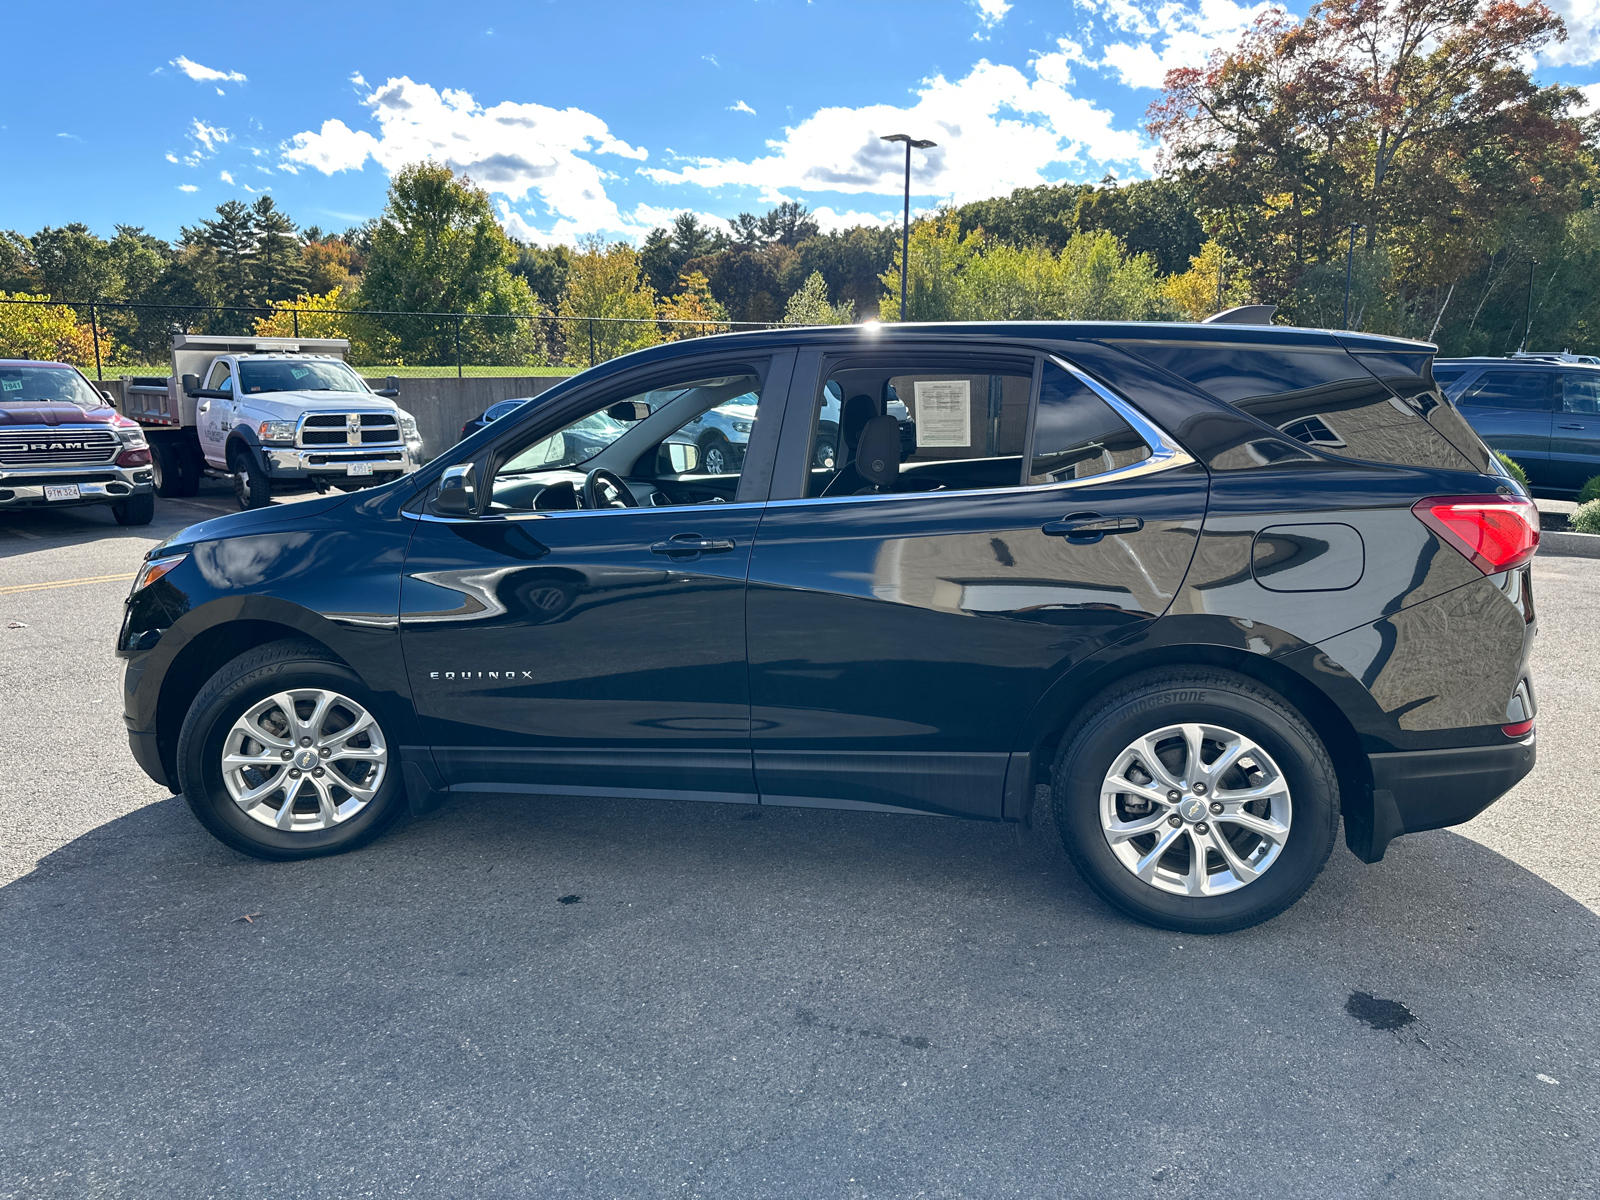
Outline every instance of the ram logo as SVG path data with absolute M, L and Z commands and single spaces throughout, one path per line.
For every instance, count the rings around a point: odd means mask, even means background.
M 357 446 L 362 444 L 361 433 L 361 419 L 359 414 L 351 413 L 346 416 L 347 444 Z
M 85 450 L 89 449 L 88 443 L 80 441 L 73 441 L 69 442 L 35 442 L 26 444 L 26 449 L 32 451 L 58 451 Z

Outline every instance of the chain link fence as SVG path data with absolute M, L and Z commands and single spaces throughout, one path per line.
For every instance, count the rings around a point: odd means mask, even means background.
M 359 370 L 415 377 L 566 374 L 657 343 L 741 330 L 775 328 L 777 323 L 448 312 L 400 312 L 278 304 L 266 308 L 9 298 L 0 299 L 0 357 L 32 357 L 68 361 L 104 379 L 121 375 L 167 375 L 172 332 L 289 337 L 349 339 L 349 362 Z

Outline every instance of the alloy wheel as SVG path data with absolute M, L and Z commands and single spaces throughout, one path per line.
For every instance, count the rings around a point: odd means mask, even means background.
M 376 719 L 362 705 L 337 692 L 316 687 L 282 691 L 252 705 L 235 721 L 223 742 L 221 761 L 224 782 L 231 798 L 247 816 L 264 825 L 288 832 L 326 830 L 350 819 L 366 808 L 381 787 L 388 768 L 388 748 Z
M 1234 730 L 1211 724 L 1185 723 L 1163 727 L 1134 740 L 1118 754 L 1104 777 L 1100 799 L 1100 824 L 1107 843 L 1120 864 L 1139 879 L 1161 891 L 1193 897 L 1215 896 L 1238 890 L 1260 878 L 1279 859 L 1290 832 L 1293 800 L 1283 771 L 1258 743 Z

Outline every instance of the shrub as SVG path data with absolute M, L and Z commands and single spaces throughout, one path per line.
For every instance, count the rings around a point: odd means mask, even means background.
M 1509 473 L 1526 491 L 1529 487 L 1527 475 L 1521 466 L 1504 453 L 1496 452 L 1496 456 Z
M 1600 497 L 1579 506 L 1569 517 L 1569 526 L 1574 532 L 1593 534 L 1600 534 Z
M 1578 497 L 1579 504 L 1585 504 L 1593 500 L 1600 499 L 1600 474 L 1588 479 L 1583 486 Z

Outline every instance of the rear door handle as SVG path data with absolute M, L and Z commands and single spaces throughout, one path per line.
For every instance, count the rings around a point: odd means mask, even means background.
M 1585 426 L 1581 424 L 1562 424 L 1557 427 L 1564 430 L 1581 430 L 1585 428 Z
M 1058 521 L 1049 522 L 1042 527 L 1042 532 L 1048 535 L 1065 537 L 1071 542 L 1089 544 L 1100 541 L 1105 535 L 1136 532 L 1143 528 L 1143 519 L 1134 516 L 1106 518 L 1094 513 L 1071 514 Z
M 650 548 L 653 553 L 677 557 L 688 557 L 702 554 L 727 552 L 735 549 L 735 542 L 730 539 L 709 539 L 693 533 L 677 534 L 667 541 L 655 543 Z

